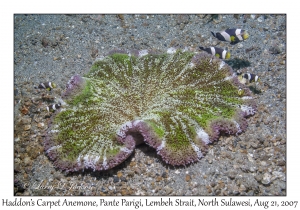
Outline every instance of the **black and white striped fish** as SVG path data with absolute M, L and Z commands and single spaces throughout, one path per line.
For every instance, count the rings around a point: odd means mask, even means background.
M 215 32 L 211 32 L 213 36 L 222 41 L 226 41 L 232 43 L 230 44 L 235 44 L 241 41 L 243 41 L 249 38 L 249 35 L 247 31 L 240 29 L 226 29 L 225 31 L 214 33 Z
M 244 84 L 251 83 L 255 82 L 255 83 L 260 81 L 260 79 L 258 75 L 249 73 L 244 73 L 246 74 L 243 74 L 239 76 L 240 78 L 240 82 Z
M 49 112 L 53 112 L 61 107 L 61 105 L 59 102 L 58 104 L 54 104 L 49 106 L 47 106 L 47 111 Z
M 51 82 L 44 82 L 46 83 L 41 83 L 37 86 L 33 87 L 35 88 L 38 89 L 36 88 L 43 89 L 48 89 L 46 90 L 50 91 L 54 88 L 56 88 L 56 84 Z
M 205 51 L 210 54 L 214 55 L 214 56 L 219 58 L 222 59 L 229 59 L 230 57 L 230 53 L 227 51 L 223 49 L 216 47 L 208 47 L 210 48 L 198 47 L 202 50 Z

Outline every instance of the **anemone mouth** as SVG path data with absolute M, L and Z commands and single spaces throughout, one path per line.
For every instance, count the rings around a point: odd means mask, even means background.
M 166 54 L 157 54 L 150 51 L 114 51 L 110 54 L 97 60 L 91 68 L 90 72 L 82 77 L 78 75 L 73 76 L 68 83 L 63 98 L 67 104 L 66 108 L 58 111 L 52 116 L 44 145 L 47 154 L 57 167 L 67 171 L 75 171 L 87 169 L 98 170 L 106 170 L 116 166 L 128 158 L 134 150 L 135 146 L 144 142 L 155 149 L 165 162 L 174 165 L 185 165 L 200 160 L 206 153 L 208 144 L 216 140 L 221 133 L 237 134 L 245 130 L 248 125 L 244 117 L 255 114 L 255 106 L 251 97 L 251 92 L 239 82 L 237 78 L 232 75 L 232 69 L 219 59 L 205 53 L 195 53 L 171 49 Z M 244 98 L 239 95 L 240 86 L 244 88 Z

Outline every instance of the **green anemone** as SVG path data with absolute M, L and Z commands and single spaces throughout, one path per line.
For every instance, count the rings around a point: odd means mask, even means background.
M 130 135 L 135 132 L 140 133 L 146 143 L 155 148 L 165 161 L 174 165 L 187 164 L 201 158 L 203 145 L 209 142 L 206 136 L 214 135 L 213 122 L 235 122 L 237 113 L 243 111 L 240 107 L 251 110 L 251 106 L 239 95 L 239 85 L 232 73 L 231 68 L 218 59 L 206 54 L 196 54 L 192 52 L 184 52 L 179 50 L 174 53 L 157 54 L 149 54 L 142 56 L 118 53 L 112 54 L 96 61 L 91 68 L 90 72 L 84 75 L 81 90 L 70 97 L 66 97 L 67 106 L 54 116 L 53 122 L 49 130 L 49 146 L 46 152 L 54 154 L 60 165 L 64 165 L 58 161 L 65 160 L 73 162 L 77 169 L 91 168 L 98 170 L 103 170 L 113 167 L 126 159 L 132 151 L 126 142 Z M 144 123 L 137 126 L 137 122 Z M 235 132 L 240 132 L 237 127 Z

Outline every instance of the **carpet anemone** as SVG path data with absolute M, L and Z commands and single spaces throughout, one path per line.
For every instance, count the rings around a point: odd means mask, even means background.
M 171 165 L 185 165 L 197 161 L 204 156 L 207 150 L 207 145 L 218 139 L 221 134 L 227 134 L 234 135 L 243 132 L 247 126 L 246 117 L 255 114 L 256 107 L 250 90 L 239 82 L 228 65 L 219 59 L 205 53 L 199 53 L 171 49 L 165 54 L 156 54 L 147 50 L 139 51 L 115 51 L 96 60 L 87 74 L 83 76 L 76 75 L 71 78 L 61 97 L 67 105 L 52 115 L 44 144 L 46 152 L 56 167 L 66 171 L 75 171 L 89 169 L 98 171 L 110 169 L 121 163 L 132 154 L 136 145 L 144 142 L 155 149 L 162 160 Z M 243 96 L 238 94 L 240 87 L 245 90 Z

